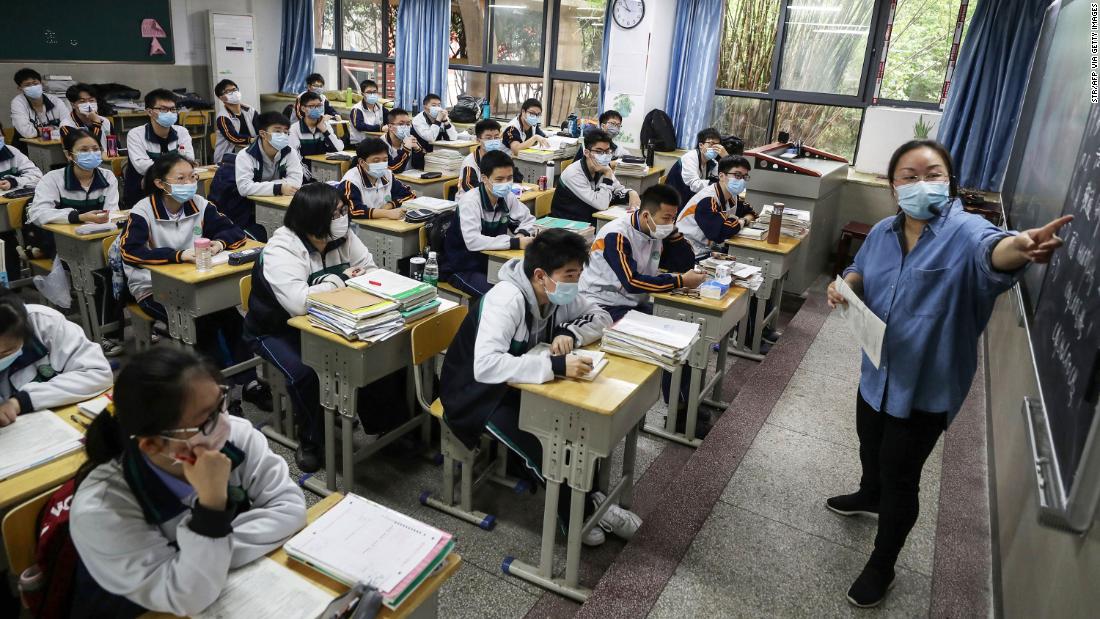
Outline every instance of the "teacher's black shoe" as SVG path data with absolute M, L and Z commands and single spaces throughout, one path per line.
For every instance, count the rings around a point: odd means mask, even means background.
M 871 500 L 859 491 L 852 494 L 835 496 L 827 499 L 826 503 L 827 509 L 843 516 L 865 516 L 877 518 L 879 509 L 877 500 Z
M 295 461 L 299 469 L 305 473 L 313 473 L 321 469 L 323 465 L 324 453 L 323 448 L 319 447 L 308 446 L 303 442 L 301 442 L 295 453 Z
M 893 569 L 885 572 L 868 564 L 857 578 L 848 591 L 846 596 L 849 603 L 860 608 L 869 608 L 877 606 L 882 603 L 889 591 L 894 586 L 895 574 Z

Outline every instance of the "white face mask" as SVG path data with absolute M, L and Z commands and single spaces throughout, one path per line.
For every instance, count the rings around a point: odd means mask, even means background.
M 344 238 L 347 234 L 350 226 L 349 217 L 347 216 L 343 216 L 331 221 L 329 234 L 332 239 L 337 239 Z
M 226 103 L 231 104 L 238 104 L 241 102 L 242 98 L 240 91 L 232 91 L 224 95 Z
M 92 114 L 98 112 L 97 103 L 93 101 L 94 102 L 79 103 L 77 107 L 79 112 L 83 114 Z
M 661 225 L 650 219 L 650 221 L 653 225 L 653 229 L 649 233 L 651 237 L 658 240 L 662 240 L 671 235 L 675 228 L 675 224 L 667 224 Z

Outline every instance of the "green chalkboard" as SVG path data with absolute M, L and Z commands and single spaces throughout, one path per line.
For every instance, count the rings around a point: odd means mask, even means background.
M 4 26 L 0 42 L 0 61 L 47 61 L 68 62 L 81 61 L 174 63 L 170 0 L 109 0 L 102 2 L 88 2 L 84 0 L 47 0 L 43 2 L 5 2 L 0 12 Z M 166 36 L 155 39 L 164 50 L 164 54 L 150 55 L 153 39 L 143 37 L 142 26 L 144 19 L 155 19 Z

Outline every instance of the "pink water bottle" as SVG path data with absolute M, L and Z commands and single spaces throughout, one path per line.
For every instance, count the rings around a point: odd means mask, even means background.
M 210 240 L 203 237 L 199 237 L 194 240 L 194 252 L 196 268 L 199 271 L 209 271 L 212 267 L 212 244 Z

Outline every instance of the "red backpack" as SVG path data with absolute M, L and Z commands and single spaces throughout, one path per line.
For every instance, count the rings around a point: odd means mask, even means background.
M 75 493 L 76 483 L 74 478 L 65 483 L 50 496 L 39 514 L 35 556 L 35 564 L 23 571 L 19 580 L 19 590 L 24 605 L 35 618 L 48 619 L 69 617 L 78 556 L 70 535 L 69 523 L 71 502 Z

